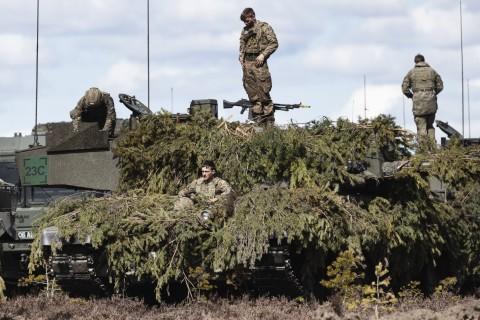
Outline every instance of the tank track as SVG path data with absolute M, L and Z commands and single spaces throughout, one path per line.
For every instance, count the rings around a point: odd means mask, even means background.
M 47 262 L 48 264 L 49 276 L 55 279 L 62 289 L 71 294 L 81 296 L 85 295 L 106 296 L 110 295 L 112 292 L 107 279 L 106 268 L 104 256 L 101 252 L 94 250 L 85 250 L 79 246 L 66 246 L 62 251 L 48 257 Z M 78 250 L 79 248 L 84 250 Z
M 299 279 L 296 275 L 292 266 L 290 251 L 286 245 L 271 244 L 269 250 L 255 266 L 252 271 L 252 278 L 251 280 L 252 290 L 255 294 L 262 295 L 282 295 L 292 297 L 296 297 L 304 295 L 305 291 Z

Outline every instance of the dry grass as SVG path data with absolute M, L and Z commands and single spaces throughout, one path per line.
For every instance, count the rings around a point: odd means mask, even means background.
M 213 302 L 199 302 L 176 305 L 162 305 L 151 307 L 145 306 L 141 301 L 116 297 L 108 299 L 87 300 L 70 298 L 62 295 L 51 298 L 40 296 L 20 297 L 10 299 L 6 302 L 0 304 L 0 320 L 28 320 L 32 319 L 47 320 L 63 320 L 90 319 L 119 320 L 142 319 L 150 320 L 157 319 L 179 320 L 188 319 L 208 320 L 233 319 L 251 320 L 258 319 L 272 320 L 335 319 L 373 319 L 373 313 L 366 311 L 359 313 L 347 313 L 341 317 L 336 313 L 330 303 L 301 303 L 280 298 L 263 298 L 252 300 L 246 298 L 234 301 L 221 300 Z M 399 308 L 403 311 L 387 316 L 388 319 L 430 319 L 434 317 L 445 319 L 463 319 L 463 315 L 469 317 L 464 319 L 480 319 L 480 300 L 467 299 L 457 300 L 446 299 L 438 302 L 427 300 Z M 446 318 L 442 315 L 452 315 Z

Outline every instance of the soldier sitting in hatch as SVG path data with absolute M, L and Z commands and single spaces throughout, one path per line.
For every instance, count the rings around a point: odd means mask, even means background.
M 235 198 L 235 194 L 228 182 L 216 176 L 216 169 L 213 161 L 207 160 L 201 165 L 201 177 L 195 180 L 179 192 L 179 198 L 175 204 L 175 210 L 182 210 L 193 208 L 194 204 L 198 202 L 203 202 L 208 205 L 212 205 L 220 201 L 224 204 L 227 210 L 227 213 L 231 213 L 233 209 L 233 202 Z
M 79 129 L 80 122 L 97 122 L 101 129 L 108 132 L 111 138 L 114 134 L 116 119 L 116 115 L 113 100 L 109 94 L 101 91 L 97 87 L 92 87 L 86 91 L 84 96 L 79 100 L 75 108 L 69 113 L 72 120 L 73 129 L 76 133 Z

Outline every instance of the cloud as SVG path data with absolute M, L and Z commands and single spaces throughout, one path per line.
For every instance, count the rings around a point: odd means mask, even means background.
M 453 45 L 457 45 L 459 41 L 459 13 L 450 9 L 435 9 L 424 7 L 420 7 L 412 10 L 412 20 L 415 33 L 419 34 L 424 39 L 442 46 Z
M 380 45 L 353 45 L 327 46 L 315 47 L 305 50 L 299 60 L 302 61 L 306 68 L 314 68 L 320 71 L 326 71 L 347 74 L 352 74 L 377 73 L 385 71 L 391 62 L 384 58 L 395 55 L 394 51 L 390 48 Z
M 0 43 L 2 44 L 0 47 L 0 65 L 4 65 L 15 66 L 35 63 L 35 43 L 34 39 L 30 39 L 24 36 L 17 34 L 0 34 Z
M 403 76 L 413 65 L 413 56 L 420 51 L 444 79 L 445 90 L 441 93 L 439 115 L 453 122 L 458 120 L 458 109 L 461 93 L 458 2 L 449 0 L 363 0 L 299 0 L 294 3 L 283 0 L 274 1 L 150 0 L 150 52 L 151 104 L 155 107 L 170 105 L 170 88 L 175 88 L 175 111 L 184 112 L 191 100 L 196 98 L 237 99 L 245 96 L 241 80 L 241 71 L 237 61 L 239 32 L 243 25 L 238 16 L 243 8 L 253 6 L 259 19 L 270 23 L 276 31 L 280 46 L 269 62 L 274 84 L 272 95 L 276 102 L 305 102 L 313 108 L 277 114 L 279 122 L 292 120 L 303 122 L 324 116 L 335 118 L 341 115 L 349 117 L 355 99 L 355 118 L 363 112 L 363 75 L 367 74 L 367 117 L 382 112 L 389 112 L 402 119 L 402 99 L 399 87 Z M 97 85 L 114 96 L 120 93 L 136 94 L 145 104 L 147 94 L 146 1 L 124 0 L 41 0 L 40 23 L 39 118 L 43 121 L 68 120 L 68 112 L 88 86 Z M 0 107 L 2 120 L 12 128 L 31 127 L 31 108 L 35 94 L 35 0 L 0 1 L 0 9 L 4 15 L 0 23 L 0 29 L 10 33 L 0 33 L 0 93 L 4 102 Z M 476 30 L 480 14 L 478 0 L 464 0 L 465 78 L 471 79 L 472 117 L 479 98 L 480 66 L 477 62 L 480 51 L 480 34 Z M 406 119 L 412 123 L 410 110 Z M 245 119 L 235 113 L 235 119 Z
M 398 106 L 402 106 L 402 94 L 399 85 L 367 85 L 366 90 L 366 103 L 367 107 L 366 114 L 367 118 L 372 118 L 382 114 L 399 114 Z M 365 97 L 363 88 L 358 88 L 352 93 L 350 97 L 338 113 L 337 117 L 344 117 L 356 121 L 359 117 L 364 119 L 365 113 Z
M 473 79 L 469 81 L 470 86 L 477 88 L 480 88 L 480 78 L 475 78 L 477 79 Z
M 327 1 L 318 2 L 323 6 L 325 6 L 331 10 L 337 10 L 343 12 L 348 12 L 353 15 L 358 16 L 377 16 L 394 15 L 403 10 L 405 5 L 404 1 L 396 0 L 365 0 L 361 1 L 339 0 L 325 0 Z
M 110 88 L 117 92 L 133 92 L 139 89 L 139 88 L 147 79 L 145 71 L 145 65 L 128 61 L 119 61 L 111 66 L 104 77 L 100 79 L 100 83 L 102 88 Z

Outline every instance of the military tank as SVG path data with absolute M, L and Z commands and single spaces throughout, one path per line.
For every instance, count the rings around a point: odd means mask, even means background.
M 20 183 L 17 167 L 15 160 L 15 152 L 33 145 L 34 140 L 33 136 L 23 136 L 19 133 L 15 133 L 14 137 L 4 137 L 0 138 L 0 203 L 0 276 L 6 281 L 8 291 L 16 291 L 19 280 L 24 279 L 28 274 L 27 268 L 33 234 L 32 227 L 33 220 L 40 215 L 42 210 L 36 205 L 40 202 L 45 202 L 46 194 L 30 187 L 22 187 Z M 44 138 L 41 134 L 37 137 L 39 142 L 44 143 Z M 49 197 L 55 197 L 50 191 Z
M 83 124 L 78 133 L 71 133 L 70 123 L 50 124 L 45 145 L 30 148 L 17 153 L 17 165 L 19 169 L 22 186 L 38 189 L 68 190 L 72 193 L 65 196 L 102 196 L 118 189 L 118 161 L 111 151 L 118 137 L 122 135 L 121 128 L 134 127 L 138 117 L 148 113 L 147 108 L 134 97 L 120 94 L 120 101 L 133 112 L 131 118 L 120 124 L 114 138 L 109 138 L 106 132 L 99 131 L 95 124 Z M 57 229 L 52 227 L 42 230 L 41 242 L 47 267 L 47 274 L 69 291 L 106 294 L 112 293 L 108 283 L 109 271 L 104 252 L 100 249 L 95 249 L 91 244 L 91 239 L 61 239 Z M 302 275 L 302 260 L 309 259 L 308 254 L 293 252 L 290 245 L 276 238 L 272 238 L 267 254 L 249 270 L 252 289 L 260 294 L 267 292 L 297 296 L 313 291 L 312 279 L 317 278 Z M 387 192 L 385 187 L 389 185 L 388 179 L 404 167 L 405 163 L 388 161 L 384 154 L 373 149 L 363 163 L 350 163 L 350 171 L 364 178 L 366 183 L 353 189 L 346 185 L 342 185 L 339 192 L 347 196 L 358 197 L 366 196 L 370 193 Z M 187 121 L 190 115 L 198 110 L 206 110 L 217 116 L 217 105 L 215 100 L 193 100 L 188 114 L 171 115 L 178 122 Z M 437 189 L 440 194 L 445 193 L 441 181 L 438 181 Z M 59 242 L 63 243 L 60 249 L 54 250 L 53 246 Z
M 13 239 L 15 243 L 4 244 L 8 247 L 15 247 L 19 253 L 14 257 L 3 254 L 5 259 L 13 263 L 21 262 L 24 272 L 13 277 L 17 280 L 26 274 L 31 243 L 33 237 L 32 224 L 42 213 L 51 202 L 63 197 L 76 198 L 101 197 L 118 190 L 119 178 L 118 160 L 111 151 L 117 140 L 128 128 L 134 128 L 139 118 L 153 113 L 134 96 L 119 94 L 119 101 L 133 113 L 128 120 L 118 120 L 114 136 L 110 138 L 108 132 L 100 130 L 96 122 L 81 122 L 77 132 L 73 132 L 72 123 L 45 123 L 45 145 L 32 146 L 26 149 L 17 151 L 15 156 L 16 166 L 18 170 L 22 215 L 17 215 L 17 221 L 10 223 L 18 228 L 26 226 L 28 230 L 18 234 L 25 236 L 25 241 L 19 241 L 18 237 Z M 41 242 L 46 263 L 47 275 L 68 291 L 80 294 L 105 294 L 109 292 L 107 277 L 109 276 L 103 251 L 93 248 L 90 239 L 63 239 L 59 237 L 57 227 L 42 229 Z M 192 114 L 205 109 L 217 118 L 217 103 L 214 99 L 192 100 L 187 114 L 172 114 L 171 117 L 177 122 L 187 121 Z M 52 245 L 62 243 L 61 249 L 52 250 Z
M 126 128 L 134 128 L 139 117 L 151 114 L 150 110 L 141 102 L 133 96 L 120 94 L 119 99 L 132 113 L 130 119 L 117 121 L 117 129 L 113 138 L 108 136 L 107 132 L 99 130 L 97 123 L 81 123 L 78 132 L 72 132 L 72 123 L 46 123 L 45 145 L 33 147 L 16 152 L 16 162 L 20 179 L 20 185 L 31 190 L 32 195 L 47 189 L 62 193 L 64 197 L 101 197 L 117 190 L 119 179 L 118 159 L 112 153 L 116 140 Z M 41 242 L 46 268 L 46 274 L 68 292 L 81 295 L 107 295 L 112 293 L 112 287 L 109 280 L 110 275 L 104 251 L 93 247 L 90 236 L 80 240 L 75 238 L 65 239 L 60 236 L 56 227 L 49 227 L 41 230 Z M 251 270 L 251 291 L 260 294 L 267 292 L 272 293 L 281 293 L 293 296 L 301 295 L 303 291 L 302 284 L 296 276 L 291 264 L 290 253 L 286 244 L 279 244 L 272 238 L 272 244 L 267 255 Z M 179 113 L 170 115 L 178 124 L 187 121 L 195 112 L 207 112 L 217 119 L 218 115 L 217 101 L 213 99 L 192 100 L 187 113 Z M 35 218 L 39 216 L 50 202 L 37 203 Z M 148 286 L 148 282 L 139 284 L 137 280 L 131 280 L 131 287 Z M 57 196 L 48 200 L 55 200 L 61 197 Z M 26 206 L 31 207 L 31 201 Z M 27 249 L 25 256 L 29 255 Z M 27 265 L 28 260 L 24 259 Z M 32 235 L 30 230 L 30 240 Z

